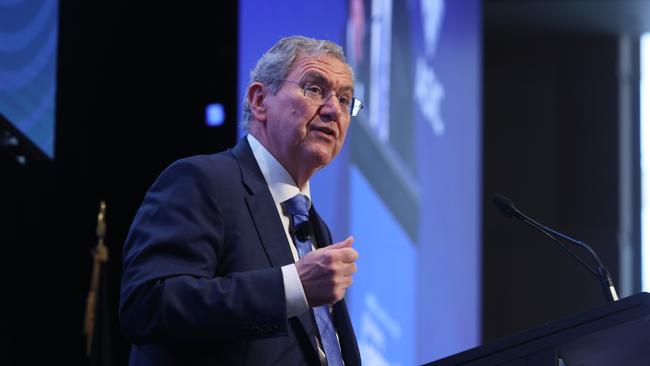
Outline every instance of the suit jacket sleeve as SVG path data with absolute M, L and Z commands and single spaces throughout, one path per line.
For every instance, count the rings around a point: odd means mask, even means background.
M 286 305 L 280 268 L 264 268 L 219 274 L 224 255 L 234 243 L 224 228 L 224 214 L 221 202 L 234 197 L 223 197 L 218 185 L 209 174 L 211 160 L 191 158 L 176 162 L 163 172 L 148 192 L 134 220 L 124 248 L 124 263 L 120 307 L 120 321 L 124 334 L 135 344 L 148 343 L 248 338 L 280 335 L 287 332 Z

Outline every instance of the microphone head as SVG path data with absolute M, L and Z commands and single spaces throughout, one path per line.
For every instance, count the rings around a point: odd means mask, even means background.
M 509 218 L 515 218 L 516 209 L 514 205 L 510 199 L 501 194 L 496 194 L 493 198 L 493 203 L 501 213 L 505 216 Z
M 311 237 L 312 229 L 311 222 L 309 221 L 304 221 L 296 226 L 292 233 L 296 235 L 297 239 L 301 241 L 306 241 L 310 239 Z

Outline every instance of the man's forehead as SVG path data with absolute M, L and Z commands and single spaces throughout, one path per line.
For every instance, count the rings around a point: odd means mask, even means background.
M 299 56 L 299 57 L 294 64 L 293 70 L 291 73 L 300 77 L 308 77 L 316 80 L 317 81 L 324 81 L 326 80 L 332 82 L 336 80 L 330 80 L 333 78 L 342 83 L 349 84 L 353 82 L 352 74 L 348 65 L 336 58 L 326 55 L 321 56 Z

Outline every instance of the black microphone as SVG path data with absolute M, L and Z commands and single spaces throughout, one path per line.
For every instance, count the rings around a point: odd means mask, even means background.
M 312 227 L 311 222 L 308 220 L 296 225 L 294 229 L 290 230 L 290 232 L 293 236 L 295 234 L 296 238 L 301 241 L 305 241 L 310 239 L 311 237 L 312 231 Z
M 618 301 L 618 296 L 610 275 L 598 256 L 589 245 L 581 241 L 572 238 L 543 225 L 526 215 L 514 206 L 514 204 L 506 197 L 500 194 L 496 194 L 493 198 L 493 202 L 499 211 L 505 216 L 512 219 L 517 219 L 542 232 L 550 238 L 577 260 L 590 272 L 598 279 L 608 301 L 613 302 Z M 578 256 L 574 253 L 559 240 L 558 237 L 586 249 L 594 259 L 598 265 L 596 270 L 593 269 Z

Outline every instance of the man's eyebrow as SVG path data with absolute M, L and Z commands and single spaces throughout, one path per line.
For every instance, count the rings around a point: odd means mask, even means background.
M 316 71 L 310 71 L 306 73 L 303 78 L 308 78 L 312 80 L 318 81 L 324 83 L 328 81 L 322 74 Z
M 339 89 L 339 91 L 352 91 L 352 92 L 354 91 L 354 87 L 350 85 L 346 85 L 348 86 L 344 86 Z
M 303 80 L 307 79 L 307 81 L 313 81 L 318 82 L 324 84 L 329 84 L 332 82 L 320 73 L 316 71 L 309 71 L 304 74 L 303 78 Z M 345 92 L 349 91 L 354 92 L 354 87 L 351 85 L 348 85 L 341 87 L 338 92 Z

